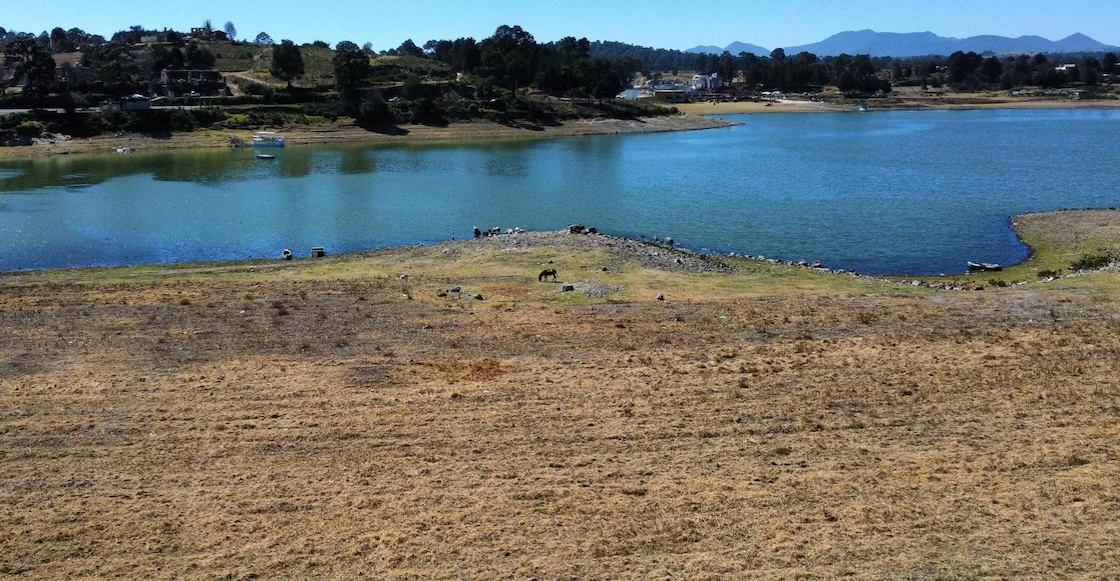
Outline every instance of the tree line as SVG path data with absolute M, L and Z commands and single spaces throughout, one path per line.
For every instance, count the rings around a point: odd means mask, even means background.
M 491 99 L 529 89 L 551 95 L 610 101 L 640 73 L 647 79 L 687 71 L 717 76 L 745 91 L 813 92 L 830 85 L 852 95 L 887 94 L 894 85 L 950 86 L 959 90 L 983 90 L 1031 85 L 1048 88 L 1076 84 L 1092 86 L 1116 71 L 1116 55 L 1081 55 L 1076 62 L 1051 60 L 1045 55 L 1019 55 L 1004 58 L 959 52 L 943 57 L 897 59 L 864 55 L 819 56 L 806 52 L 788 55 L 779 47 L 768 55 L 691 53 L 570 37 L 542 44 L 520 26 L 501 25 L 490 37 L 431 40 L 420 46 L 410 39 L 380 54 L 439 62 L 451 72 L 444 83 L 464 74 L 482 98 Z M 191 30 L 197 38 L 172 30 L 151 30 L 137 25 L 115 33 L 109 40 L 76 28 L 31 34 L 0 30 L 4 78 L 26 81 L 23 96 L 32 103 L 50 93 L 69 92 L 67 71 L 57 72 L 51 54 L 80 51 L 80 63 L 91 70 L 96 90 L 110 95 L 144 91 L 162 69 L 212 69 L 217 61 L 207 41 L 217 39 L 234 41 L 238 32 L 231 21 L 219 32 L 207 20 L 204 27 Z M 332 49 L 334 85 L 349 114 L 358 112 L 376 80 L 372 45 L 342 41 Z M 292 83 L 304 74 L 303 49 L 286 39 L 277 44 L 263 31 L 254 38 L 261 50 L 271 50 L 271 74 L 293 91 Z M 423 99 L 418 73 L 409 73 L 407 94 Z M 330 49 L 326 42 L 316 41 L 313 46 Z
M 1104 54 L 1016 55 L 1003 57 L 958 51 L 947 57 L 928 57 L 893 60 L 892 69 L 896 84 L 939 88 L 945 85 L 957 91 L 1008 90 L 1018 87 L 1033 86 L 1050 89 L 1077 85 L 1087 87 L 1098 86 L 1104 79 L 1104 75 L 1116 75 L 1119 71 L 1117 54 L 1112 51 Z
M 592 55 L 591 42 L 584 38 L 566 37 L 557 42 L 538 43 L 532 35 L 519 26 L 502 25 L 489 37 L 477 42 L 474 38 L 461 38 L 453 40 L 430 40 L 420 49 L 410 40 L 397 49 L 397 53 L 429 57 L 448 64 L 454 72 L 471 74 L 484 83 L 488 83 L 513 91 L 524 88 L 533 87 L 545 93 L 589 97 L 601 100 L 613 97 L 628 85 L 640 68 L 640 62 L 628 56 L 613 58 Z

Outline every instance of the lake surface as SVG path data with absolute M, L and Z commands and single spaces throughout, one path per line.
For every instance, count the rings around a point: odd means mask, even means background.
M 219 149 L 53 157 L 0 164 L 0 270 L 272 258 L 288 247 L 300 258 L 316 245 L 335 253 L 471 236 L 472 226 L 556 230 L 577 222 L 623 236 L 670 236 L 686 248 L 812 261 L 873 274 L 930 274 L 962 272 L 967 260 L 1012 264 L 1025 258 L 1026 250 L 1010 231 L 1009 214 L 1067 208 L 1120 207 L 1120 111 L 1070 111 L 992 110 L 727 116 L 743 125 L 708 131 L 624 136 L 603 136 L 471 145 L 378 146 L 364 145 L 286 147 L 271 161 L 258 160 L 250 149 Z

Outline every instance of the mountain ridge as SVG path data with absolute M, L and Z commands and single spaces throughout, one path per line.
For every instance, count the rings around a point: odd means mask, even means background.
M 821 56 L 833 56 L 841 54 L 867 54 L 874 56 L 912 57 L 934 55 L 946 56 L 958 51 L 984 53 L 1056 53 L 1116 51 L 1120 48 L 1104 44 L 1081 33 L 1075 33 L 1065 38 L 1054 41 L 1035 35 L 1026 35 L 1015 38 L 993 35 L 982 35 L 964 38 L 944 37 L 928 31 L 907 33 L 881 32 L 866 29 L 858 31 L 846 31 L 835 34 L 819 42 L 782 48 L 788 54 L 808 52 Z M 760 46 L 741 42 L 735 42 L 722 49 L 715 46 L 699 46 L 683 51 L 689 53 L 701 53 L 720 54 L 725 50 L 735 55 L 745 51 L 760 56 L 767 56 L 772 52 Z

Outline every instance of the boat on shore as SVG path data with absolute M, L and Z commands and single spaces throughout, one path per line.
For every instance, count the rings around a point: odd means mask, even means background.
M 1002 271 L 1003 269 L 1001 265 L 992 263 L 981 263 L 969 261 L 967 263 L 969 272 L 994 271 Z
M 259 131 L 254 134 L 251 144 L 254 147 L 284 147 L 284 137 L 275 132 L 267 131 Z

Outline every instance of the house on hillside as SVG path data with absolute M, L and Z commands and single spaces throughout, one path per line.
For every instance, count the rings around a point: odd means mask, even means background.
M 701 91 L 705 92 L 718 90 L 724 86 L 723 80 L 719 78 L 718 73 L 714 73 L 710 75 L 702 75 L 698 74 L 693 76 L 691 87 L 695 91 Z
M 80 52 L 60 53 L 52 55 L 55 62 L 55 77 L 58 82 L 65 85 L 71 90 L 83 88 L 94 82 L 93 68 L 80 64 Z
M 689 101 L 688 92 L 683 89 L 656 89 L 653 91 L 654 103 L 684 103 Z
M 56 68 L 56 77 L 59 82 L 65 84 L 69 89 L 73 90 L 86 87 L 93 83 L 94 79 L 93 68 L 79 64 L 75 65 L 64 64 Z
M 202 95 L 226 94 L 228 88 L 221 72 L 214 70 L 163 69 L 160 74 L 158 92 L 170 98 L 195 93 Z
M 149 110 L 151 107 L 151 101 L 145 96 L 138 94 L 134 94 L 120 99 L 118 107 L 122 111 L 140 111 Z
M 197 40 L 204 40 L 225 41 L 229 40 L 228 36 L 224 31 L 220 30 L 209 29 L 205 27 L 201 27 L 197 28 L 191 28 L 190 37 Z
M 139 42 L 144 44 L 161 43 L 168 42 L 168 32 L 166 31 L 150 31 L 140 36 Z

